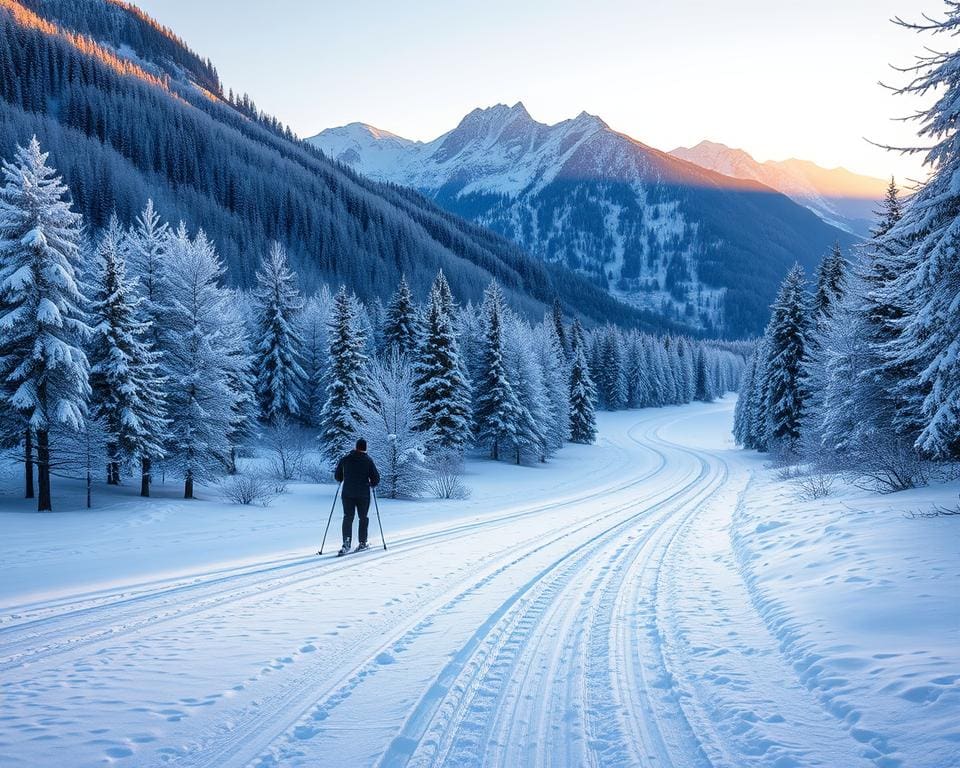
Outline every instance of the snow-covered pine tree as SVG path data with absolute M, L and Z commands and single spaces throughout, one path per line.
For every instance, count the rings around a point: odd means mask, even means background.
M 122 465 L 137 460 L 140 465 L 142 496 L 149 497 L 152 461 L 163 457 L 168 431 L 164 393 L 165 380 L 159 372 L 158 354 L 153 349 L 148 324 L 139 318 L 143 298 L 137 295 L 137 281 L 127 277 L 123 230 L 114 215 L 96 248 L 92 285 L 93 291 L 89 317 L 94 330 L 90 351 L 91 416 L 103 425 L 107 443 L 107 483 L 119 486 Z
M 395 349 L 399 354 L 411 357 L 416 354 L 420 341 L 420 326 L 418 309 L 404 275 L 400 277 L 400 282 L 387 307 L 383 331 L 385 353 L 388 357 Z
M 767 370 L 767 390 L 770 437 L 774 447 L 784 456 L 796 455 L 799 444 L 805 401 L 807 394 L 803 365 L 809 334 L 809 302 L 803 268 L 796 264 L 784 280 L 772 309 L 770 324 L 770 345 Z
M 816 288 L 812 303 L 812 310 L 814 318 L 828 318 L 830 314 L 830 308 L 838 303 L 844 293 L 844 281 L 847 270 L 847 264 L 840 247 L 839 242 L 836 242 L 829 254 L 822 259 L 817 271 Z
M 514 444 L 522 414 L 521 407 L 510 380 L 506 359 L 504 317 L 506 309 L 501 291 L 497 282 L 493 280 L 485 291 L 482 309 L 484 324 L 484 336 L 481 358 L 480 377 L 476 384 L 474 419 L 476 442 L 488 450 L 492 459 L 500 460 L 502 450 L 507 449 Z
M 701 402 L 712 402 L 714 398 L 714 386 L 711 382 L 709 367 L 709 352 L 702 344 L 698 346 L 695 355 L 695 378 L 694 399 Z
M 458 344 L 460 351 L 460 357 L 463 362 L 468 381 L 475 382 L 480 378 L 481 363 L 484 334 L 484 324 L 480 308 L 468 301 L 457 313 L 456 326 L 458 333 Z
M 366 340 L 359 321 L 359 304 L 354 296 L 349 294 L 343 285 L 334 298 L 328 331 L 330 342 L 329 365 L 326 375 L 326 399 L 321 412 L 321 430 L 320 441 L 324 453 L 331 463 L 337 462 L 352 446 L 355 425 L 359 419 L 355 404 L 367 398 L 366 357 L 364 353 Z
M 91 332 L 84 315 L 85 300 L 76 276 L 80 270 L 81 217 L 73 211 L 65 198 L 68 192 L 34 136 L 27 148 L 17 146 L 14 161 L 2 163 L 4 183 L 0 191 L 0 391 L 4 409 L 15 411 L 25 432 L 36 436 L 37 488 L 38 511 L 52 510 L 50 487 L 51 449 L 50 432 L 58 427 L 80 430 L 87 412 L 89 364 L 82 347 Z
M 678 364 L 677 371 L 678 393 L 678 403 L 687 403 L 694 400 L 696 387 L 694 357 L 693 349 L 691 343 L 682 336 L 675 339 Z
M 256 377 L 253 370 L 254 361 L 248 322 L 244 315 L 242 292 L 229 289 L 222 317 L 222 348 L 227 357 L 226 379 L 231 399 L 231 420 L 228 434 L 229 452 L 226 463 L 228 473 L 236 475 L 238 453 L 243 446 L 254 438 L 257 433 L 259 406 L 256 396 Z
M 960 52 L 953 46 L 941 52 L 930 49 L 910 69 L 911 81 L 898 92 L 913 95 L 937 95 L 932 105 L 913 116 L 921 124 L 918 133 L 925 147 L 913 151 L 926 153 L 924 160 L 932 175 L 915 193 L 900 219 L 880 240 L 898 252 L 896 267 L 900 273 L 886 296 L 906 301 L 907 316 L 894 324 L 902 331 L 892 344 L 889 365 L 901 372 L 915 372 L 899 392 L 898 426 L 903 433 L 919 430 L 915 445 L 927 455 L 939 459 L 956 459 L 960 454 L 960 314 L 956 310 L 960 292 L 960 188 L 956 183 L 960 170 Z M 914 30 L 955 37 L 960 29 L 960 3 L 949 1 L 943 20 L 928 18 L 920 25 L 898 22 Z
M 424 320 L 423 335 L 415 358 L 416 400 L 419 428 L 432 434 L 430 449 L 462 452 L 470 441 L 470 419 L 471 387 L 462 363 L 454 324 L 456 310 L 445 277 L 440 273 L 433 284 Z
M 812 313 L 805 351 L 804 371 L 807 399 L 802 429 L 805 453 L 819 453 L 823 442 L 822 424 L 824 397 L 827 387 L 828 336 L 834 333 L 833 322 L 834 316 L 839 312 L 847 289 L 848 265 L 837 242 L 829 254 L 824 257 L 818 267 L 816 285 L 811 308 Z
M 330 343 L 328 335 L 330 318 L 333 304 L 333 297 L 327 287 L 323 286 L 316 294 L 308 299 L 300 318 L 300 334 L 303 341 L 303 366 L 306 376 L 304 403 L 302 413 L 305 422 L 310 426 L 319 427 L 321 423 L 320 415 L 326 399 L 326 373 L 328 368 Z
M 768 450 L 770 439 L 769 400 L 771 330 L 768 326 L 754 353 L 755 364 L 754 385 L 751 395 L 752 411 L 749 421 L 750 429 L 750 440 L 744 446 L 763 452 Z
M 902 411 L 896 392 L 910 379 L 915 379 L 917 373 L 909 367 L 900 366 L 890 358 L 890 350 L 895 350 L 902 331 L 907 310 L 906 297 L 899 294 L 898 278 L 903 268 L 902 254 L 906 249 L 906 242 L 894 231 L 903 216 L 903 208 L 895 181 L 891 179 L 885 197 L 876 213 L 877 223 L 868 242 L 862 250 L 863 258 L 858 270 L 864 287 L 859 312 L 864 317 L 865 331 L 872 350 L 869 374 L 877 378 L 889 392 L 890 405 L 897 411 Z M 898 433 L 910 432 L 909 438 L 915 439 L 918 429 L 898 429 Z M 891 422 L 897 424 L 896 413 L 892 413 Z
M 591 378 L 595 385 L 596 397 L 596 407 L 606 409 L 606 387 L 604 386 L 607 372 L 604 366 L 604 336 L 601 329 L 595 329 L 588 334 L 584 333 L 587 343 L 585 347 L 585 354 L 587 358 Z
M 162 313 L 162 334 L 165 353 L 163 371 L 168 380 L 168 414 L 170 434 L 166 465 L 178 472 L 184 479 L 184 498 L 194 498 L 195 483 L 212 480 L 230 461 L 230 439 L 235 398 L 230 378 L 235 366 L 226 342 L 224 319 L 228 317 L 229 293 L 219 286 L 224 270 L 214 248 L 201 229 L 191 241 L 182 222 L 167 253 L 169 296 Z
M 652 404 L 652 390 L 649 366 L 647 359 L 643 337 L 635 331 L 630 333 L 626 340 L 626 349 L 624 361 L 624 365 L 627 388 L 626 406 L 630 408 L 640 408 L 647 407 Z
M 527 324 L 506 309 L 503 316 L 505 335 L 505 363 L 512 388 L 517 397 L 519 409 L 512 449 L 515 461 L 518 465 L 525 461 L 536 461 L 545 462 L 547 457 L 547 443 L 546 428 L 549 418 L 549 404 L 546 398 L 543 373 L 535 357 L 531 343 L 532 331 Z
M 263 260 L 256 274 L 257 286 L 254 292 L 258 333 L 258 339 L 255 352 L 256 390 L 261 416 L 267 424 L 271 424 L 281 419 L 296 420 L 300 418 L 305 389 L 306 375 L 301 363 L 303 342 L 298 325 L 298 319 L 304 303 L 296 284 L 296 278 L 289 268 L 285 252 L 280 243 L 273 243 L 269 253 Z
M 837 465 L 851 465 L 861 445 L 869 451 L 865 441 L 875 442 L 878 436 L 873 432 L 876 425 L 865 413 L 876 404 L 870 401 L 879 393 L 873 391 L 873 380 L 865 374 L 870 353 L 862 316 L 858 310 L 859 296 L 863 291 L 862 281 L 855 273 L 845 282 L 849 293 L 831 308 L 827 318 L 820 318 L 820 325 L 816 331 L 818 352 L 821 348 L 823 357 L 815 376 L 808 376 L 805 386 L 819 388 L 818 397 L 808 397 L 804 415 L 805 429 L 808 434 L 805 449 L 811 459 L 822 451 Z
M 354 429 L 357 436 L 364 436 L 368 441 L 368 449 L 380 472 L 381 478 L 379 493 L 386 498 L 397 499 L 417 497 L 423 493 L 426 483 L 425 455 L 430 433 L 418 429 L 415 399 L 416 387 L 412 362 L 407 355 L 401 354 L 398 346 L 394 345 L 386 361 L 374 360 L 369 364 L 368 395 L 355 402 L 356 419 Z
M 569 366 L 566 352 L 557 334 L 556 327 L 550 318 L 546 318 L 537 329 L 535 347 L 541 369 L 543 373 L 545 390 L 548 403 L 546 436 L 547 454 L 552 454 L 561 449 L 570 436 Z
M 647 335 L 644 339 L 644 357 L 648 373 L 648 379 L 650 383 L 650 405 L 658 407 L 665 405 L 669 401 L 667 392 L 668 378 L 668 373 L 665 369 L 663 349 L 659 339 Z
M 595 402 L 597 398 L 596 389 L 592 380 L 586 356 L 584 333 L 579 321 L 575 319 L 572 331 L 572 357 L 569 382 L 570 388 L 570 421 L 571 441 L 576 443 L 591 444 L 596 440 Z
M 735 408 L 733 433 L 737 445 L 746 448 L 753 448 L 752 441 L 752 420 L 756 411 L 756 406 L 753 399 L 755 382 L 756 362 L 757 353 L 755 349 L 748 359 L 741 383 L 740 393 Z
M 623 337 L 619 329 L 612 325 L 608 325 L 604 329 L 597 331 L 597 360 L 595 364 L 597 375 L 596 383 L 601 403 L 606 410 L 620 410 L 626 406 L 627 398 L 627 386 L 624 365 Z
M 140 309 L 140 314 L 143 320 L 148 323 L 148 330 L 156 351 L 160 351 L 158 343 L 159 333 L 157 321 L 166 298 L 168 270 L 165 263 L 166 247 L 170 237 L 169 226 L 161 220 L 154 208 L 153 200 L 148 199 L 146 205 L 127 234 L 125 246 L 128 260 L 128 272 L 138 280 L 138 290 L 143 300 Z
M 561 303 L 559 297 L 555 297 L 552 306 L 552 322 L 556 336 L 559 341 L 560 347 L 564 354 L 564 358 L 568 360 L 570 353 L 570 345 L 568 341 L 567 334 L 563 318 L 563 312 Z
M 923 481 L 924 465 L 913 446 L 921 428 L 921 399 L 917 371 L 890 358 L 891 350 L 896 350 L 907 314 L 907 304 L 897 290 L 901 255 L 906 245 L 896 237 L 887 236 L 903 216 L 897 187 L 892 179 L 877 215 L 878 221 L 870 239 L 861 250 L 861 258 L 851 279 L 850 301 L 843 304 L 842 313 L 835 318 L 828 347 L 828 373 L 823 417 L 826 428 L 824 444 L 852 471 L 869 470 L 889 490 L 912 487 Z

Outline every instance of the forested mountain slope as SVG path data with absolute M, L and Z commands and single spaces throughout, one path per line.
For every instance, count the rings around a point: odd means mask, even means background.
M 517 308 L 536 313 L 558 293 L 568 308 L 595 320 L 665 327 L 652 313 L 641 314 L 608 297 L 601 288 L 567 270 L 548 267 L 504 239 L 444 211 L 414 192 L 362 179 L 298 140 L 276 120 L 260 113 L 248 98 L 224 94 L 214 66 L 133 6 L 118 0 L 0 0 L 0 156 L 8 157 L 35 133 L 72 191 L 76 206 L 94 230 L 104 227 L 113 211 L 128 222 L 151 196 L 164 219 L 184 219 L 191 230 L 203 227 L 227 262 L 229 281 L 244 288 L 251 284 L 256 265 L 274 239 L 284 244 L 307 292 L 324 282 L 347 284 L 363 298 L 386 297 L 403 273 L 421 294 L 442 267 L 459 299 L 479 299 L 486 282 L 496 276 Z
M 781 192 L 812 211 L 827 223 L 864 237 L 868 236 L 875 223 L 874 211 L 884 194 L 888 181 L 856 174 L 841 168 L 823 168 L 809 161 L 794 159 L 759 162 L 744 150 L 705 140 L 690 148 L 680 147 L 672 150 L 670 154 L 703 167 L 735 178 L 755 180 Z
M 329 129 L 309 140 L 332 157 L 375 179 L 408 185 L 426 194 L 451 211 L 490 227 L 549 263 L 559 264 L 583 274 L 621 300 L 705 331 L 732 336 L 754 336 L 762 330 L 778 284 L 795 261 L 812 270 L 836 240 L 847 246 L 856 238 L 828 224 L 781 193 L 756 181 L 731 178 L 661 152 L 614 130 L 596 116 L 585 113 L 551 126 L 537 122 L 520 103 L 473 110 L 452 130 L 429 142 L 413 142 L 361 123 Z

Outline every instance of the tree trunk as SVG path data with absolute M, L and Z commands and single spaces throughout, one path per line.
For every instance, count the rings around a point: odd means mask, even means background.
M 140 495 L 145 498 L 150 496 L 151 472 L 152 463 L 150 457 L 143 457 L 141 464 L 141 488 Z
M 109 485 L 120 485 L 120 466 L 119 462 L 111 458 L 108 462 L 107 466 L 106 479 Z M 117 455 L 117 446 L 112 444 L 107 447 L 109 457 L 113 457 Z
M 194 499 L 194 494 L 193 490 L 194 486 L 194 482 L 192 472 L 188 471 L 185 477 L 184 492 L 184 499 Z
M 25 498 L 30 499 L 35 498 L 34 481 L 33 440 L 32 429 L 28 427 L 25 432 L 24 464 L 25 468 Z
M 492 460 L 499 460 L 498 441 L 494 439 L 492 447 Z
M 52 511 L 50 480 L 50 463 L 49 436 L 47 430 L 38 430 L 37 435 L 38 511 Z
M 92 473 L 88 468 L 86 475 L 86 505 L 87 509 L 92 508 Z

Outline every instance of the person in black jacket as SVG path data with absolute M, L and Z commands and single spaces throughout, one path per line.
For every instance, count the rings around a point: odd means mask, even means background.
M 381 479 L 374 462 L 367 454 L 367 444 L 365 439 L 359 438 L 356 444 L 356 448 L 340 460 L 335 471 L 335 479 L 342 484 L 343 523 L 342 530 L 343 545 L 340 551 L 341 555 L 348 553 L 351 545 L 353 522 L 355 515 L 359 514 L 359 542 L 358 551 L 367 549 L 368 528 L 369 524 L 368 514 L 370 503 L 370 489 L 376 487 Z

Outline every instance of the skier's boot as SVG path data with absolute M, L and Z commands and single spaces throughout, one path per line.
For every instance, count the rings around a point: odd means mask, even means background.
M 369 549 L 369 546 L 367 542 L 360 542 L 356 549 L 357 552 L 363 551 Z
M 341 548 L 338 553 L 338 557 L 343 556 L 350 553 L 351 549 L 351 541 L 348 537 L 347 539 L 345 539 Z

